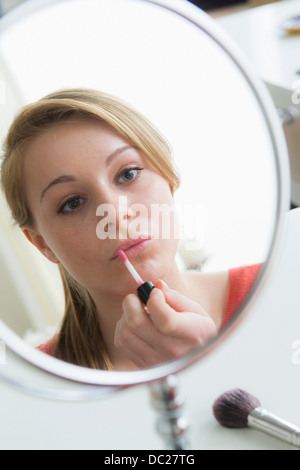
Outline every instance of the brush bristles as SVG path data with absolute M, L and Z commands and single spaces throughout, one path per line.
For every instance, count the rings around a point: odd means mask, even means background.
M 217 399 L 215 401 L 213 405 L 213 412 L 216 419 L 221 425 L 230 428 L 243 428 L 248 426 L 248 415 L 256 408 L 261 406 L 259 400 L 248 393 L 240 389 L 234 389 L 226 392 Z

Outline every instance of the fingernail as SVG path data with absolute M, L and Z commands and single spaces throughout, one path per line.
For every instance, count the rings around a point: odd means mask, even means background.
M 162 280 L 160 279 L 155 283 L 155 287 L 159 288 L 160 289 L 164 288 L 162 287 L 168 288 L 167 284 Z

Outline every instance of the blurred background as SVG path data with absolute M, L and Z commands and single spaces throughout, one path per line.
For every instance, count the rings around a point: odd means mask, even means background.
M 271 2 L 273 0 L 197 0 L 188 0 L 192 3 L 199 7 L 205 11 L 209 11 L 217 9 L 230 9 L 234 10 L 241 9 L 249 7 L 253 7 L 266 4 Z M 13 8 L 20 4 L 25 2 L 27 0 L 0 0 L 0 14 L 4 14 L 12 8 Z
M 240 10 L 245 8 L 249 8 L 267 4 L 268 3 L 273 3 L 274 0 L 193 0 L 188 0 L 192 3 L 200 8 L 205 11 L 221 10 L 225 9 L 224 13 L 229 13 L 230 10 L 235 11 Z M 20 4 L 25 2 L 27 0 L 0 0 L 0 14 L 3 15 L 12 8 L 13 8 Z M 281 0 L 275 0 L 276 2 Z

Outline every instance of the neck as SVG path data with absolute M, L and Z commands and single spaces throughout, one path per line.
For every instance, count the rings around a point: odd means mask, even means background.
M 122 303 L 125 296 L 113 295 L 110 293 L 106 293 L 95 291 L 90 292 L 96 306 L 97 316 L 98 321 L 111 363 L 114 369 L 116 364 L 121 362 L 122 358 L 114 343 L 115 330 L 117 322 L 119 321 L 122 315 Z

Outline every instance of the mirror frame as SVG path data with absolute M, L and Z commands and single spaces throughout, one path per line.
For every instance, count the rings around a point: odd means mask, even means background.
M 206 344 L 183 357 L 148 369 L 137 371 L 111 371 L 93 370 L 70 364 L 51 357 L 33 348 L 13 332 L 0 320 L 0 337 L 14 357 L 20 357 L 20 363 L 30 365 L 34 369 L 39 369 L 47 374 L 62 380 L 62 384 L 69 380 L 74 383 L 80 384 L 89 389 L 88 385 L 98 385 L 111 388 L 124 387 L 156 381 L 181 371 L 203 358 L 221 344 L 237 327 L 249 312 L 257 300 L 267 281 L 279 246 L 282 240 L 284 215 L 289 208 L 290 200 L 288 153 L 282 127 L 273 102 L 263 83 L 237 48 L 217 25 L 214 20 L 196 6 L 185 0 L 131 0 L 152 4 L 181 17 L 195 26 L 207 35 L 223 50 L 246 80 L 257 102 L 264 117 L 272 145 L 276 169 L 277 187 L 277 193 L 275 225 L 267 259 L 251 291 L 246 300 L 236 313 L 235 317 L 224 329 L 217 338 L 214 338 Z M 0 34 L 16 22 L 31 13 L 56 4 L 60 0 L 31 0 L 10 11 L 0 19 Z M 4 370 L 0 366 L 0 376 L 5 380 Z M 14 380 L 14 386 L 19 380 Z M 66 2 L 71 0 L 62 0 Z

